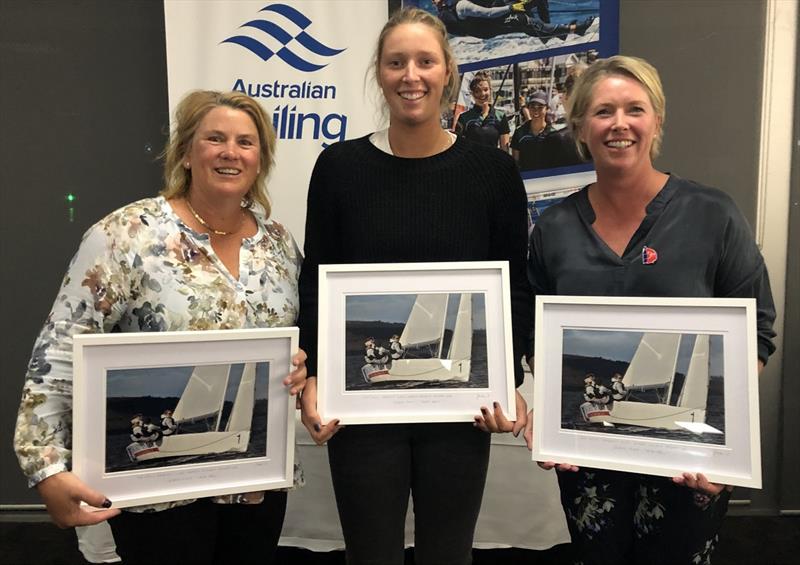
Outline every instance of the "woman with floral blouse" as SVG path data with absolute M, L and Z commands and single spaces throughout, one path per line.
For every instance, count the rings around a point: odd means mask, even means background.
M 286 492 L 254 492 L 197 501 L 185 500 L 118 511 L 104 495 L 89 488 L 70 472 L 72 389 L 72 336 L 83 333 L 232 329 L 295 325 L 298 308 L 297 282 L 302 257 L 290 233 L 270 216 L 265 180 L 273 163 L 275 134 L 260 104 L 243 94 L 196 90 L 185 97 L 178 106 L 173 131 L 165 152 L 165 186 L 160 196 L 135 202 L 111 213 L 87 231 L 71 263 L 53 307 L 36 342 L 28 369 L 14 439 L 15 450 L 30 486 L 36 486 L 54 522 L 61 527 L 93 524 L 109 518 L 119 553 L 125 563 L 272 563 L 286 508 Z M 305 387 L 305 354 L 301 351 L 293 358 L 294 370 L 283 382 L 292 396 Z M 81 501 L 106 510 L 87 512 Z M 296 468 L 296 481 L 303 479 Z

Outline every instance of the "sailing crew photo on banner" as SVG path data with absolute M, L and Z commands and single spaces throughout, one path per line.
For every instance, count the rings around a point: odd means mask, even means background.
M 333 141 L 343 141 L 346 137 L 347 115 L 332 113 L 323 116 L 315 112 L 298 112 L 296 104 L 288 103 L 274 107 L 272 114 L 273 125 L 279 139 L 302 139 L 304 134 L 309 134 L 316 140 L 323 138 L 322 148 L 326 148 Z M 255 98 L 324 99 L 336 99 L 336 87 L 332 85 L 314 85 L 307 81 L 298 84 L 273 82 L 274 83 L 246 83 L 240 78 L 235 81 L 232 90 L 241 92 Z

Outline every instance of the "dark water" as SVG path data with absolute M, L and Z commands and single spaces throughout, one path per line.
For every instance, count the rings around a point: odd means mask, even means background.
M 393 334 L 402 332 L 402 324 L 374 322 L 369 325 L 360 325 L 353 330 L 348 323 L 346 346 L 346 364 L 345 391 L 359 391 L 370 390 L 379 391 L 405 389 L 413 389 L 488 388 L 488 374 L 485 330 L 477 330 L 473 332 L 471 367 L 470 378 L 467 382 L 453 381 L 428 382 L 424 381 L 403 381 L 376 383 L 366 383 L 361 370 L 365 363 L 363 343 L 366 338 L 372 336 L 380 344 L 388 344 L 388 338 Z M 451 332 L 447 329 L 443 350 L 447 351 Z M 418 358 L 432 356 L 421 351 Z M 409 351 L 406 357 L 415 357 L 414 353 Z
M 624 373 L 628 363 L 594 358 L 565 355 L 563 363 L 561 417 L 562 428 L 601 433 L 674 440 L 715 445 L 725 445 L 725 432 L 724 381 L 722 377 L 710 377 L 706 417 L 707 424 L 723 432 L 722 434 L 698 434 L 685 430 L 670 430 L 627 425 L 616 425 L 612 427 L 584 422 L 580 412 L 580 407 L 585 401 L 583 397 L 584 386 L 583 379 L 590 366 L 601 368 L 594 371 L 601 383 L 610 386 L 610 377 L 615 372 Z M 684 375 L 677 372 L 673 389 L 672 404 L 676 402 L 682 386 Z M 655 402 L 656 398 L 640 394 L 639 401 Z
M 143 408 L 157 401 L 158 406 L 173 405 L 177 404 L 177 398 L 169 404 L 169 399 L 147 397 L 143 398 L 108 398 L 106 449 L 106 472 L 114 472 L 176 466 L 184 464 L 193 464 L 205 462 L 214 462 L 261 457 L 266 456 L 267 438 L 267 417 L 268 401 L 264 399 L 255 400 L 250 438 L 247 451 L 191 456 L 170 457 L 139 462 L 131 462 L 126 451 L 127 446 L 131 443 L 130 434 L 130 416 L 137 413 L 148 414 L 152 412 Z M 205 423 L 199 422 L 179 429 L 186 432 L 203 431 L 208 428 Z M 224 429 L 225 422 L 232 408 L 232 402 L 226 402 L 220 429 Z M 161 414 L 157 410 L 152 414 Z M 152 418 L 158 424 L 157 418 Z

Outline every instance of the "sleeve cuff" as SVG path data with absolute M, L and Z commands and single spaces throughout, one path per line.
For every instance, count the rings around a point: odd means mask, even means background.
M 28 477 L 28 486 L 32 488 L 42 481 L 49 477 L 58 473 L 68 471 L 67 467 L 61 463 L 57 463 L 48 466 L 42 469 L 33 475 Z

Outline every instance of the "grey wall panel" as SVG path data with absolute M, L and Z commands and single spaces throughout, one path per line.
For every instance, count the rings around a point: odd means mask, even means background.
M 622 0 L 620 4 L 620 53 L 643 57 L 655 65 L 661 74 L 667 101 L 667 114 L 662 154 L 656 163 L 659 168 L 725 190 L 731 194 L 753 227 L 755 219 L 759 148 L 763 45 L 763 33 L 765 22 L 765 3 L 757 0 Z
M 33 342 L 54 300 L 62 276 L 84 230 L 107 213 L 128 202 L 156 193 L 160 186 L 160 166 L 153 160 L 163 146 L 163 132 L 168 128 L 163 3 L 156 1 L 54 1 L 3 0 L 0 4 L 0 121 L 3 133 L 0 137 L 0 234 L 2 275 L 0 281 L 3 328 L 0 350 L 0 504 L 37 503 L 36 493 L 28 490 L 11 448 L 12 434 L 26 366 Z M 64 200 L 68 192 L 78 198 L 71 206 Z

